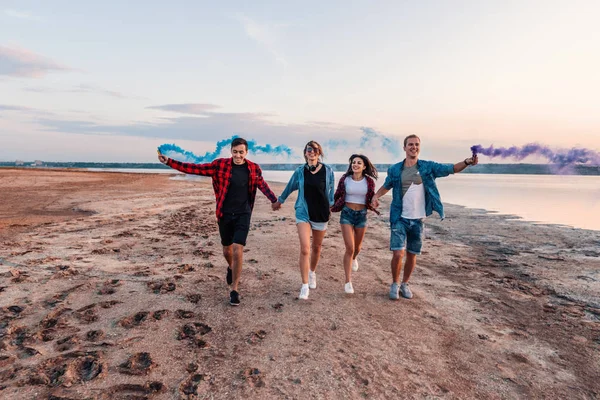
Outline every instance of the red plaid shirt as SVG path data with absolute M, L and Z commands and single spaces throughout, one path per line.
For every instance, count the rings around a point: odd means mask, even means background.
M 216 199 L 216 215 L 218 220 L 224 215 L 222 210 L 231 179 L 232 173 L 232 158 L 224 158 L 216 159 L 210 163 L 202 164 L 187 163 L 174 160 L 169 158 L 166 163 L 170 167 L 185 173 L 211 177 Z M 257 188 L 273 203 L 277 201 L 277 198 L 263 178 L 261 169 L 258 165 L 246 159 L 249 171 L 248 198 L 251 209 L 253 209 Z
M 342 210 L 345 204 L 346 189 L 345 185 L 345 181 L 346 177 L 351 175 L 345 174 L 340 178 L 336 191 L 334 195 L 334 204 L 331 208 L 331 212 L 338 212 Z M 379 215 L 381 213 L 371 206 L 371 202 L 375 193 L 375 183 L 373 179 L 369 176 L 364 175 L 367 180 L 367 185 L 366 206 L 368 209 L 373 211 Z

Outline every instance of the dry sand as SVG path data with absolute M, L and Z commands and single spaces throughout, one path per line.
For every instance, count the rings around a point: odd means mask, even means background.
M 40 399 L 313 398 L 481 398 L 504 399 L 531 398 L 600 398 L 600 232 L 548 225 L 536 225 L 476 210 L 448 205 L 445 222 L 432 217 L 426 221 L 426 240 L 412 280 L 413 300 L 389 301 L 388 200 L 384 200 L 380 218 L 372 214 L 358 270 L 354 275 L 355 295 L 344 295 L 342 260 L 344 246 L 339 227 L 339 214 L 335 214 L 326 238 L 318 271 L 318 288 L 311 291 L 310 301 L 299 301 L 298 243 L 293 215 L 293 196 L 279 212 L 272 212 L 266 198 L 258 193 L 240 288 L 243 303 L 235 309 L 229 305 L 224 262 L 214 216 L 214 197 L 209 181 L 172 180 L 168 175 L 97 173 L 79 171 L 0 169 L 0 399 Z M 283 185 L 273 184 L 276 194 Z

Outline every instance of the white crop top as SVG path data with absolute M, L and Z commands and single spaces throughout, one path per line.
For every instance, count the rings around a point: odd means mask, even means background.
M 354 181 L 349 175 L 345 180 L 346 195 L 345 196 L 345 202 L 349 203 L 362 204 L 366 204 L 366 197 L 368 189 L 367 181 L 365 177 L 359 181 Z

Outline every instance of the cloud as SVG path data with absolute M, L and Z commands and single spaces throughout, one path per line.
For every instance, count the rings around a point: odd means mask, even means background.
M 5 115 L 9 113 L 19 113 L 19 115 L 27 120 L 32 121 L 38 118 L 52 118 L 58 115 L 53 112 L 24 106 L 7 104 L 0 104 L 0 114 L 4 113 Z M 0 125 L 0 131 L 4 128 Z
M 136 122 L 129 124 L 113 125 L 78 119 L 78 120 L 42 117 L 35 118 L 31 121 L 40 125 L 46 130 L 65 133 L 86 134 L 106 134 L 118 136 L 138 136 L 148 138 L 159 138 L 176 141 L 182 140 L 203 141 L 213 141 L 219 138 L 228 138 L 235 134 L 248 139 L 254 139 L 262 142 L 275 142 L 282 144 L 304 143 L 311 139 L 319 140 L 319 138 L 341 137 L 358 128 L 338 125 L 323 126 L 308 124 L 285 124 L 272 121 L 272 115 L 261 113 L 232 113 L 202 112 L 202 107 L 176 107 L 172 104 L 153 106 L 150 109 L 169 110 L 176 109 L 175 113 L 195 111 L 200 115 L 184 115 L 168 118 L 164 118 L 157 122 Z M 211 109 L 219 107 L 211 104 L 204 108 Z
M 43 20 L 43 18 L 39 16 L 32 15 L 32 14 L 26 11 L 22 11 L 10 9 L 5 9 L 7 10 L 4 10 L 5 15 L 9 16 L 9 17 L 28 20 L 35 21 L 39 21 Z
M 278 49 L 278 37 L 277 30 L 285 25 L 280 24 L 278 25 L 274 25 L 262 24 L 245 15 L 239 14 L 234 18 L 243 24 L 246 35 L 263 47 L 272 55 L 277 62 L 285 68 L 289 65 L 283 54 Z
M 245 137 L 256 135 L 262 137 L 280 138 L 282 133 L 291 126 L 287 125 L 280 125 L 272 123 L 265 119 L 265 115 L 256 113 L 207 113 L 201 116 L 179 116 L 171 118 L 165 118 L 158 123 L 140 122 L 123 125 L 98 124 L 88 121 L 51 119 L 43 118 L 35 121 L 50 130 L 64 132 L 83 134 L 109 133 L 114 135 L 139 136 L 150 138 L 164 138 L 176 140 L 206 140 L 211 141 L 217 138 L 230 137 L 233 133 Z
M 99 94 L 108 96 L 119 99 L 144 99 L 144 98 L 132 96 L 129 96 L 117 91 L 109 90 L 86 84 L 80 84 L 68 89 L 59 89 L 43 87 L 39 86 L 31 87 L 27 87 L 22 89 L 29 92 L 42 93 L 84 93 Z
M 185 103 L 181 104 L 170 104 L 155 106 L 150 106 L 145 108 L 150 109 L 154 109 L 179 113 L 187 114 L 202 115 L 206 115 L 211 110 L 220 108 L 220 106 L 212 104 L 192 103 Z
M 10 105 L 0 104 L 0 112 L 3 111 L 32 111 L 33 109 L 27 107 Z
M 123 94 L 119 92 L 115 91 L 98 88 L 91 85 L 81 84 L 76 86 L 72 89 L 67 91 L 73 93 L 98 93 L 110 96 L 111 97 L 118 98 L 122 99 L 128 97 Z
M 4 75 L 16 77 L 39 78 L 45 76 L 48 72 L 63 71 L 71 71 L 72 69 L 63 65 L 58 64 L 52 60 L 25 49 L 15 48 L 0 46 L 0 75 Z
M 330 162 L 345 160 L 349 153 L 361 151 L 375 157 L 380 162 L 390 162 L 396 159 L 400 151 L 388 145 L 397 139 L 389 135 L 377 132 L 370 128 L 343 125 L 325 122 L 300 124 L 288 124 L 275 122 L 272 115 L 260 113 L 227 113 L 207 111 L 220 107 L 212 104 L 193 104 L 171 104 L 151 106 L 146 108 L 196 115 L 184 115 L 161 119 L 157 122 L 134 122 L 130 124 L 112 125 L 101 122 L 79 119 L 74 120 L 40 116 L 32 121 L 49 131 L 85 135 L 106 135 L 108 141 L 110 136 L 125 136 L 164 140 L 170 143 L 178 143 L 182 141 L 213 142 L 236 135 L 240 136 L 248 140 L 254 140 L 261 144 L 284 145 L 292 148 L 296 157 L 300 159 L 301 148 L 309 140 L 316 140 L 326 148 L 327 157 Z

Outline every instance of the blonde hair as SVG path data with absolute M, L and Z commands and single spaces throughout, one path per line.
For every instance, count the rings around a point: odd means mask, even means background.
M 416 138 L 419 139 L 419 143 L 420 141 L 420 137 L 415 134 L 412 134 L 408 136 L 404 139 L 404 147 L 406 147 L 408 140 L 412 138 Z

